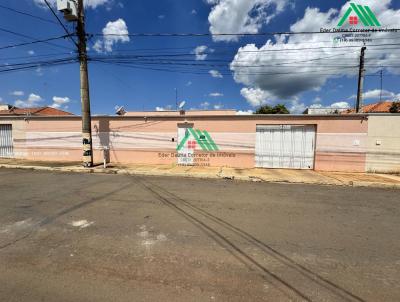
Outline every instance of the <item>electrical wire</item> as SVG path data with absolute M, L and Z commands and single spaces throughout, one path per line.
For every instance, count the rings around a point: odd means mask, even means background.
M 30 62 L 26 63 L 12 64 L 8 65 L 4 65 L 0 67 L 0 73 L 7 73 L 17 71 L 33 69 L 45 67 L 49 67 L 68 64 L 75 63 L 79 60 L 76 58 L 63 58 L 65 59 L 60 59 L 49 61 Z
M 51 20 L 40 17 L 29 13 L 17 10 L 13 8 L 8 7 L 0 4 L 0 8 L 2 8 L 6 10 L 12 11 L 12 12 L 20 14 L 31 17 L 32 18 L 45 22 L 54 24 L 58 24 L 57 23 Z
M 66 37 L 68 36 L 65 35 L 61 36 L 50 38 L 32 41 L 18 44 L 14 44 L 0 47 L 0 50 L 18 47 L 36 44 L 41 43 L 43 43 L 50 44 L 47 42 L 51 41 L 68 38 Z M 55 45 L 53 46 L 61 47 L 58 45 L 49 43 L 51 44 L 49 45 Z M 0 28 L 0 31 L 6 31 L 4 30 Z M 63 49 L 64 48 L 65 49 L 65 47 L 62 47 Z M 70 49 L 66 48 L 66 49 L 71 50 Z
M 131 52 L 144 51 L 148 52 L 155 51 L 159 51 L 180 50 L 191 50 L 195 49 L 198 45 L 191 45 L 193 46 L 178 47 L 174 47 L 152 48 L 147 48 L 125 49 L 120 49 L 122 50 L 113 51 L 113 53 L 124 52 Z M 331 43 L 334 41 L 330 40 L 327 40 L 323 41 L 308 41 L 296 42 L 292 43 L 290 42 L 286 42 L 283 44 L 278 44 L 281 45 L 293 45 L 312 44 Z M 211 49 L 228 49 L 226 48 L 232 49 L 232 47 L 230 46 L 211 45 L 207 45 L 203 44 L 208 48 Z M 375 38 L 372 40 L 399 40 L 399 38 L 392 38 L 387 37 L 383 38 Z M 93 35 L 87 34 L 91 37 Z M 392 49 L 396 49 L 398 48 L 394 48 Z
M 71 32 L 70 34 L 68 30 L 65 26 L 55 12 L 47 0 L 43 0 L 51 11 L 53 15 L 54 15 L 58 22 L 64 30 L 67 35 L 75 46 L 78 47 L 79 47 L 78 45 L 72 37 Z
M 47 58 L 53 57 L 65 55 L 69 55 L 73 54 L 72 50 L 71 52 L 61 53 L 52 53 L 37 55 L 33 55 L 14 57 L 3 57 L 0 59 L 9 61 L 11 60 L 26 59 L 39 58 L 49 57 Z
M 200 71 L 195 69 L 189 70 L 183 70 L 163 68 L 148 67 L 143 64 L 142 65 L 126 64 L 121 63 L 117 62 L 109 62 L 96 59 L 92 59 L 91 62 L 99 62 L 107 64 L 112 64 L 118 66 L 130 68 L 150 70 L 163 71 L 178 73 L 202 74 L 210 74 L 207 72 L 198 72 Z M 341 76 L 337 73 L 323 73 L 329 71 L 338 71 L 338 72 L 343 70 L 343 68 L 330 68 L 332 69 L 318 70 L 311 70 L 295 72 L 277 72 L 269 73 L 265 72 L 265 73 L 260 72 L 256 73 L 252 72 L 240 72 L 243 74 L 256 75 L 254 74 L 263 75 L 269 75 L 273 76 L 280 75 L 289 75 L 300 74 L 311 73 L 321 75 L 332 75 Z M 350 68 L 355 68 L 353 67 L 347 67 Z
M 295 32 L 271 32 L 249 33 L 142 33 L 120 34 L 102 34 L 96 33 L 91 35 L 98 36 L 118 36 L 141 37 L 197 37 L 220 36 L 263 36 L 286 35 L 288 36 L 293 35 L 297 35 L 320 34 L 331 34 L 354 33 L 379 33 L 383 31 L 375 29 L 365 29 L 361 32 L 356 32 L 344 29 L 339 32 L 317 32 L 313 31 Z M 400 33 L 400 28 L 391 29 L 390 33 Z

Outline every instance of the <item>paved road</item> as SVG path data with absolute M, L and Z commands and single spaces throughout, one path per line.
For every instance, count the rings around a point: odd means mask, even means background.
M 400 301 L 400 199 L 398 190 L 236 182 L 225 181 L 107 175 L 63 174 L 0 169 L 0 301 L 208 301 Z

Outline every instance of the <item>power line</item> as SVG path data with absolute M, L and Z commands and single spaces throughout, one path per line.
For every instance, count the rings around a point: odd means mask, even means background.
M 160 71 L 164 71 L 180 73 L 203 74 L 210 74 L 207 72 L 203 72 L 201 73 L 197 71 L 199 70 L 193 69 L 188 71 L 188 70 L 179 70 L 175 69 L 159 68 L 148 67 L 144 64 L 137 66 L 138 65 L 129 64 L 125 64 L 118 62 L 112 62 L 104 61 L 96 59 L 91 60 L 94 62 L 99 62 L 124 67 L 140 69 L 155 70 Z M 335 73 L 323 73 L 321 72 L 331 71 L 335 71 L 337 70 L 338 72 L 343 70 L 343 68 L 332 68 L 330 69 L 321 70 L 317 70 L 315 71 L 311 70 L 296 72 L 284 72 L 264 73 L 260 72 L 256 73 L 252 72 L 240 72 L 243 74 L 248 74 L 271 75 L 286 75 L 301 74 L 308 73 L 312 72 L 313 74 L 324 75 L 334 75 L 338 76 L 341 74 Z M 355 67 L 350 67 L 353 68 Z
M 54 57 L 64 55 L 69 55 L 73 53 L 72 50 L 71 52 L 61 53 L 52 53 L 37 55 L 31 55 L 15 57 L 4 57 L 0 58 L 3 60 L 7 60 L 7 61 L 11 60 L 26 59 L 33 58 L 37 58 L 42 57 L 40 58 L 47 57 Z
M 145 48 L 123 49 L 115 51 L 113 51 L 113 53 L 124 52 L 128 52 L 147 51 L 145 52 L 152 51 L 159 51 L 180 50 L 191 50 L 195 49 L 198 45 L 196 43 L 196 45 L 181 47 L 174 47 L 152 48 Z M 278 44 L 281 45 L 293 45 L 312 44 L 331 43 L 334 41 L 330 40 L 326 40 L 322 41 L 308 41 L 296 42 L 290 43 L 292 42 L 286 42 L 283 44 Z M 213 49 L 233 49 L 233 47 L 231 46 L 208 45 L 203 44 L 208 47 L 206 48 Z M 374 38 L 374 40 L 399 40 L 399 38 L 390 38 L 387 37 L 383 38 Z M 89 37 L 94 37 L 91 35 L 89 35 Z M 398 48 L 394 48 L 392 49 L 396 49 Z
M 31 69 L 40 68 L 45 67 L 43 68 L 49 67 L 68 64 L 75 63 L 78 61 L 76 58 L 64 58 L 66 59 L 61 59 L 49 61 L 44 61 L 27 63 L 8 65 L 2 66 L 0 69 L 0 73 L 7 73 L 17 71 L 27 70 Z
M 6 69 L 10 67 L 22 66 L 27 65 L 35 64 L 37 65 L 51 63 L 63 61 L 67 61 L 72 60 L 77 58 L 73 57 L 68 57 L 66 58 L 56 59 L 52 60 L 34 61 L 29 62 L 17 63 L 4 65 L 0 66 L 0 68 Z
M 8 7 L 5 6 L 0 4 L 0 8 L 14 12 L 20 14 L 34 18 L 38 20 L 39 20 L 50 23 L 54 24 L 58 24 L 57 23 L 51 20 L 46 19 L 35 15 L 33 15 L 29 13 L 21 11 Z
M 59 47 L 62 47 L 60 46 L 55 44 L 49 43 L 47 42 L 62 39 L 64 39 L 68 36 L 64 35 L 62 36 L 56 37 L 44 39 L 27 42 L 18 44 L 14 44 L 1 47 L 0 46 L 0 50 L 12 48 L 17 47 L 24 46 L 41 43 L 44 43 Z M 0 31 L 4 31 L 9 32 L 5 30 L 1 28 L 0 27 Z M 67 49 L 69 50 L 70 49 L 66 48 Z M 64 48 L 63 46 L 62 48 Z
M 352 48 L 361 48 L 357 45 L 348 45 L 346 46 L 329 46 L 311 47 L 289 48 L 270 49 L 248 50 L 240 50 L 236 52 L 236 54 L 247 53 L 254 53 L 256 54 L 272 52 L 289 52 L 296 51 L 294 52 L 305 50 L 319 50 L 328 49 L 331 51 L 336 50 L 340 50 Z M 161 54 L 139 55 L 132 55 L 134 56 L 143 58 L 146 57 L 161 57 L 159 56 L 168 57 L 191 56 L 195 56 L 195 53 L 192 52 L 188 53 L 183 53 Z M 388 43 L 386 44 L 376 44 L 366 45 L 369 47 L 394 46 L 399 46 L 400 43 Z M 213 55 L 220 54 L 222 53 L 208 52 L 203 52 L 200 54 L 209 55 Z M 378 50 L 393 49 L 391 48 L 382 48 Z
M 213 64 L 205 62 L 203 63 L 198 62 L 198 63 L 191 61 L 173 61 L 151 60 L 130 60 L 108 59 L 102 59 L 102 61 L 130 64 L 131 63 L 136 64 L 138 63 L 152 65 L 169 65 L 180 66 L 178 65 L 185 66 L 192 66 L 223 67 L 228 67 L 228 66 L 236 68 L 249 68 L 272 67 L 288 68 L 297 67 L 308 67 L 304 64 L 290 65 L 277 64 L 273 65 L 269 64 L 255 64 L 257 65 L 233 64 L 228 65 L 226 64 Z M 357 67 L 357 65 L 342 65 L 338 64 L 330 65 L 324 65 L 321 64 L 317 65 L 309 65 L 307 66 L 324 67 L 335 67 L 350 68 Z M 102 58 L 92 58 L 92 60 L 97 60 Z
M 141 37 L 196 37 L 219 36 L 263 36 L 286 35 L 297 35 L 320 34 L 330 34 L 353 33 L 370 33 L 368 32 L 377 33 L 384 31 L 377 29 L 364 29 L 360 32 L 356 32 L 349 30 L 344 29 L 339 32 L 317 32 L 313 31 L 295 32 L 271 32 L 249 33 L 142 33 L 120 34 L 109 34 L 97 33 L 92 35 L 97 36 L 118 36 Z M 391 29 L 390 33 L 396 33 L 400 32 L 400 29 L 395 28 Z
M 315 58 L 304 60 L 299 60 L 281 63 L 275 65 L 286 65 L 296 63 L 303 63 L 317 61 L 345 55 L 350 53 L 339 53 L 341 54 L 336 54 L 328 56 Z M 139 59 L 145 57 L 143 56 L 120 56 L 117 55 L 113 56 L 106 56 L 100 57 L 102 56 L 96 57 L 92 57 L 94 58 L 107 59 Z M 202 62 L 211 62 L 209 61 L 216 62 L 223 62 L 230 63 L 234 60 L 230 59 L 232 60 L 225 60 L 227 61 L 221 60 L 205 60 Z M 236 63 L 243 62 L 249 62 L 247 61 L 241 61 L 235 60 Z M 188 60 L 179 60 L 179 62 L 186 61 L 190 61 Z M 351 54 L 356 52 L 357 51 L 352 51 Z M 174 59 L 169 59 L 170 61 L 174 61 Z M 163 57 L 163 54 L 158 56 Z M 194 60 L 189 60 L 192 61 Z
M 0 28 L 0 32 L 1 31 L 11 34 L 15 36 L 21 37 L 27 39 L 38 41 L 38 40 L 38 39 L 24 34 L 18 33 L 14 31 L 8 29 L 2 28 Z M 44 39 L 43 40 L 39 40 L 41 43 L 45 43 L 54 47 L 62 48 L 65 49 L 70 50 L 69 48 L 59 45 L 51 43 L 50 43 Z M 19 45 L 23 47 L 23 43 Z M 64 37 L 68 37 L 66 36 L 61 36 Z M 10 47 L 5 47 L 8 48 Z M 2 49 L 1 47 L 0 49 Z M 50 40 L 51 42 L 51 39 Z
M 53 15 L 54 15 L 58 22 L 64 30 L 65 32 L 76 47 L 78 47 L 78 45 L 72 37 L 68 30 L 59 18 L 47 0 L 43 0 L 51 11 Z

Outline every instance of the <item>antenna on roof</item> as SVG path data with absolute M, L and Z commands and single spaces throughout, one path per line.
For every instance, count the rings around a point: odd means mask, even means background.
M 126 112 L 123 106 L 115 106 L 116 114 L 122 116 L 126 114 Z
M 187 101 L 183 101 L 179 104 L 178 108 L 181 109 L 185 106 L 186 102 Z

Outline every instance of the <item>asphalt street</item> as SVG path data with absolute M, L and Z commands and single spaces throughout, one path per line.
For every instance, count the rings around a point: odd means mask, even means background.
M 168 177 L 147 177 L 116 175 L 73 174 L 0 169 L 0 301 L 34 302 L 41 301 L 326 301 L 400 301 L 400 190 L 327 186 L 241 182 L 225 180 L 204 180 Z

